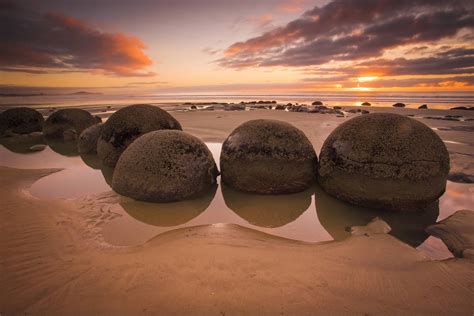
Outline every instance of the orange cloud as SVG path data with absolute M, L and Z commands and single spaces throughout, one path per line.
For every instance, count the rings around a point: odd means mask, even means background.
M 153 73 L 143 71 L 154 62 L 144 53 L 145 45 L 139 38 L 121 33 L 108 33 L 94 28 L 83 21 L 58 13 L 42 14 L 13 5 L 0 7 L 0 19 L 6 23 L 5 27 L 14 31 L 2 34 L 0 44 L 0 70 L 7 71 L 20 71 L 32 73 L 79 72 L 83 71 L 118 76 L 149 76 Z

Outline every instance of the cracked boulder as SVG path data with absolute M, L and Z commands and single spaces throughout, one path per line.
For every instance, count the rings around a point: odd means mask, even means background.
M 70 108 L 68 109 L 62 109 L 55 112 L 48 117 L 45 122 L 43 128 L 43 133 L 46 138 L 51 139 L 68 141 L 69 140 L 75 140 L 75 135 L 79 135 L 82 131 L 96 123 L 94 117 L 87 111 L 75 108 Z
M 104 124 L 97 145 L 97 152 L 103 164 L 110 167 L 114 167 L 123 151 L 137 138 L 149 132 L 158 130 L 167 129 L 182 130 L 180 123 L 168 113 L 158 107 L 149 105 L 141 104 L 143 105 L 133 105 L 125 107 L 112 114 L 108 120 Z
M 148 133 L 135 140 L 121 155 L 113 173 L 112 188 L 118 193 L 136 200 L 154 202 L 169 202 L 195 198 L 208 192 L 216 183 L 218 171 L 211 153 L 205 144 L 196 137 L 181 131 L 173 130 L 161 130 Z
M 37 111 L 33 109 L 24 107 L 20 107 L 16 108 L 12 108 L 4 111 L 0 113 L 0 136 L 4 135 L 8 131 L 15 134 L 29 134 L 34 132 L 38 132 L 42 131 L 43 126 L 44 122 L 43 116 Z
M 234 130 L 223 144 L 220 160 L 222 179 L 224 183 L 231 187 L 245 192 L 263 194 L 284 194 L 300 192 L 306 190 L 315 182 L 317 169 L 317 157 L 312 145 L 303 132 L 292 125 L 283 121 L 258 119 L 245 122 Z
M 356 205 L 380 209 L 404 211 L 412 211 L 424 209 L 431 203 L 435 201 L 444 193 L 449 169 L 449 154 L 444 144 L 437 134 L 424 124 L 416 120 L 396 114 L 384 113 L 376 113 L 353 118 L 337 127 L 324 142 L 320 155 L 318 182 L 326 192 L 340 199 Z

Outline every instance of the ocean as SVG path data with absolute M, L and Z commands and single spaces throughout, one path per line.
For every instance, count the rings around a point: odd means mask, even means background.
M 155 94 L 133 95 L 84 94 L 76 95 L 53 95 L 31 96 L 0 96 L 0 107 L 27 106 L 38 108 L 49 107 L 83 106 L 98 105 L 124 105 L 142 103 L 160 104 L 193 102 L 200 103 L 213 102 L 226 103 L 234 103 L 264 100 L 270 101 L 274 100 L 279 103 L 289 103 L 310 104 L 315 101 L 320 101 L 329 106 L 357 106 L 364 102 L 368 102 L 377 107 L 390 107 L 395 103 L 400 102 L 406 104 L 406 108 L 416 108 L 423 104 L 427 104 L 430 109 L 447 109 L 460 106 L 474 106 L 474 92 L 426 93 L 375 93 L 362 92 L 358 93 L 326 93 L 304 94 L 258 94 L 253 95 L 193 94 Z

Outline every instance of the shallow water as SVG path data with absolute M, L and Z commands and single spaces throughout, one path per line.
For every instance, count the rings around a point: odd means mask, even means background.
M 232 223 L 258 230 L 274 235 L 292 239 L 313 242 L 345 239 L 350 235 L 348 227 L 358 225 L 364 225 L 377 216 L 385 220 L 392 228 L 391 234 L 408 244 L 419 249 L 432 258 L 439 259 L 451 257 L 450 253 L 439 239 L 429 236 L 424 232 L 424 228 L 460 209 L 471 208 L 474 201 L 474 185 L 453 183 L 448 181 L 447 190 L 441 200 L 422 213 L 393 213 L 376 211 L 350 205 L 328 195 L 317 185 L 301 193 L 276 196 L 266 196 L 242 193 L 222 184 L 218 180 L 219 184 L 202 197 L 194 200 L 170 203 L 146 203 L 124 198 L 109 206 L 111 211 L 119 215 L 114 219 L 102 225 L 102 233 L 106 241 L 115 245 L 136 245 L 141 244 L 161 233 L 180 228 L 208 224 Z M 0 146 L 0 165 L 19 168 L 64 168 L 64 170 L 38 180 L 28 189 L 33 196 L 43 199 L 74 198 L 111 191 L 109 184 L 113 172 L 109 169 L 102 169 L 97 157 L 93 155 L 79 156 L 72 143 L 52 144 L 40 152 L 30 153 L 10 147 Z M 220 143 L 207 143 L 218 165 L 221 147 Z

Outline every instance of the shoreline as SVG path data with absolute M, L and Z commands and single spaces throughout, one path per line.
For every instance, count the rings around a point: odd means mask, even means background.
M 1 167 L 0 173 L 7 184 L 0 185 L 2 192 L 1 269 L 0 281 L 6 294 L 1 296 L 0 311 L 9 314 L 28 312 L 35 313 L 152 313 L 225 313 L 274 314 L 381 313 L 412 313 L 421 314 L 470 313 L 474 264 L 471 260 L 456 258 L 439 261 L 429 260 L 414 249 L 387 234 L 355 236 L 345 240 L 312 244 L 288 240 L 232 225 L 212 225 L 181 229 L 157 236 L 141 246 L 129 247 L 112 247 L 102 243 L 98 229 L 87 222 L 86 210 L 77 209 L 72 201 L 44 201 L 25 196 L 21 189 L 52 170 L 20 170 Z

